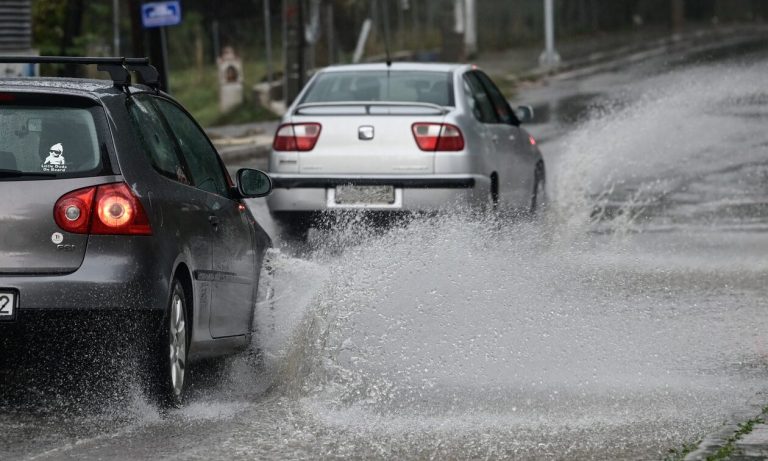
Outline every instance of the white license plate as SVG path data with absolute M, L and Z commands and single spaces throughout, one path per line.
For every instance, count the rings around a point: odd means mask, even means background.
M 6 291 L 0 290 L 0 321 L 7 320 L 13 320 L 15 317 L 16 304 L 17 296 L 15 292 L 10 291 Z
M 392 204 L 395 202 L 395 192 L 393 186 L 356 186 L 349 185 L 345 186 L 337 186 L 335 190 L 335 202 L 338 204 Z

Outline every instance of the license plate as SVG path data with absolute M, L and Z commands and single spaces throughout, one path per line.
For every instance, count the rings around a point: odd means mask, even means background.
M 335 190 L 335 203 L 340 204 L 393 204 L 395 200 L 394 186 L 355 186 L 349 185 L 347 186 L 337 186 Z
M 16 310 L 17 306 L 16 307 L 17 296 L 15 292 L 10 291 L 6 291 L 0 290 L 0 321 L 6 321 L 15 319 Z

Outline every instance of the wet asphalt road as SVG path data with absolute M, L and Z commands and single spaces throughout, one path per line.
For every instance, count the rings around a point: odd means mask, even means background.
M 279 244 L 271 256 L 274 273 L 266 275 L 277 296 L 257 306 L 259 337 L 250 354 L 198 367 L 188 406 L 164 412 L 150 404 L 138 391 L 127 355 L 105 345 L 108 362 L 95 341 L 61 352 L 66 358 L 40 374 L 33 362 L 17 382 L 4 379 L 0 404 L 0 459 L 307 459 L 330 458 L 435 459 L 657 459 L 719 427 L 728 416 L 768 391 L 768 319 L 765 315 L 768 235 L 767 91 L 763 84 L 768 65 L 768 47 L 752 45 L 721 52 L 707 51 L 660 57 L 628 67 L 527 88 L 516 102 L 535 105 L 544 123 L 528 127 L 539 139 L 548 165 L 550 205 L 546 215 L 534 221 L 509 221 L 456 214 L 419 219 L 394 229 L 367 229 L 352 220 L 331 232 L 312 232 L 308 246 Z M 271 234 L 278 236 L 262 201 L 254 200 L 250 206 Z

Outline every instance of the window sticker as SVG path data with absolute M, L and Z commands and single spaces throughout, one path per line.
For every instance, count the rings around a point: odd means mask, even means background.
M 41 166 L 42 171 L 47 172 L 66 172 L 67 167 L 63 152 L 63 147 L 62 143 L 56 143 L 50 147 L 48 156 Z

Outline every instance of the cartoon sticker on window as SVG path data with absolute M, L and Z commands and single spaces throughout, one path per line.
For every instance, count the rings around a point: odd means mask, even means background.
M 41 169 L 46 172 L 65 172 L 67 168 L 63 152 L 63 145 L 60 143 L 56 143 L 50 147 L 48 156 L 41 165 Z

